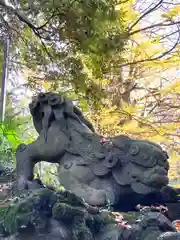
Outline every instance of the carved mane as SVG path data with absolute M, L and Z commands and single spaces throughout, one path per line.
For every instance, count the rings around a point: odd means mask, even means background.
M 47 131 L 48 127 L 51 125 L 52 121 L 60 121 L 65 118 L 72 118 L 76 120 L 81 124 L 83 124 L 87 126 L 92 132 L 96 132 L 95 131 L 92 125 L 85 117 L 81 111 L 78 107 L 74 105 L 72 101 L 64 98 L 55 93 L 49 92 L 47 93 L 39 93 L 33 100 L 29 105 L 30 112 L 32 116 L 35 129 L 39 133 L 39 135 L 42 130 Z

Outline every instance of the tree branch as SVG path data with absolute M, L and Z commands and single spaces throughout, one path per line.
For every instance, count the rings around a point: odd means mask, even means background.
M 174 3 L 171 1 L 172 2 L 164 1 L 164 4 L 167 4 L 177 6 L 180 4 L 178 3 Z
M 17 16 L 19 19 L 21 21 L 28 25 L 31 29 L 37 29 L 37 27 L 31 23 L 31 21 L 25 16 L 20 12 L 12 6 L 6 4 L 4 0 L 0 0 L 0 6 L 4 7 L 7 11 L 9 11 Z
M 144 31 L 149 30 L 156 27 L 165 27 L 174 25 L 179 24 L 180 24 L 180 21 L 176 21 L 178 22 L 171 22 L 167 23 L 163 22 L 160 22 L 156 24 L 148 26 L 144 28 L 139 29 L 132 32 L 128 32 L 130 33 L 127 35 L 131 36 L 137 33 Z
M 146 16 L 157 9 L 157 7 L 158 7 L 162 4 L 163 0 L 160 0 L 156 5 L 148 10 L 144 13 L 130 26 L 129 30 L 130 32 L 133 28 L 134 27 Z
M 52 14 L 50 18 L 49 16 L 49 18 L 45 23 L 35 29 L 39 30 L 42 29 L 49 23 L 51 19 L 57 15 L 59 14 L 55 14 L 55 12 L 53 12 L 53 14 Z
M 156 56 L 158 57 L 144 59 L 132 62 L 125 63 L 120 66 L 123 67 L 131 65 L 134 65 L 140 63 L 155 61 L 160 59 L 172 52 L 178 45 L 180 40 L 180 31 L 179 34 L 178 38 L 176 42 L 173 46 L 173 47 L 161 54 L 162 55 Z

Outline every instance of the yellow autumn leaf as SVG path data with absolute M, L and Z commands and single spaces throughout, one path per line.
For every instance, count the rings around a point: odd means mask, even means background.
M 133 133 L 139 132 L 142 131 L 138 128 L 138 124 L 137 121 L 131 121 L 129 122 L 123 126 L 123 130 L 126 131 Z
M 108 117 L 107 117 L 103 119 L 102 118 L 101 124 L 102 126 L 113 125 L 118 124 L 119 120 L 120 119 L 116 116 L 110 116 Z
M 131 105 L 124 103 L 123 106 L 123 110 L 129 114 L 132 115 L 137 113 L 138 107 L 135 107 Z
M 180 4 L 176 6 L 169 11 L 166 15 L 166 16 L 171 17 L 177 17 L 175 16 L 179 15 L 180 11 Z
M 41 81 L 40 84 L 47 90 L 51 87 L 51 83 L 46 81 Z
M 177 161 L 178 161 L 180 156 L 179 155 L 177 152 L 173 151 L 170 155 L 169 163 L 170 161 L 171 165 L 173 163 L 177 163 Z
M 151 141 L 153 141 L 157 143 L 166 142 L 167 142 L 167 141 L 166 137 L 159 135 L 153 135 L 155 136 L 151 137 Z

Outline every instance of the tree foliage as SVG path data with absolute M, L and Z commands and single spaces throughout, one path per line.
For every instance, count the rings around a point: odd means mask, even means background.
M 18 70 L 23 78 L 28 78 L 27 86 L 37 92 L 42 85 L 46 90 L 55 90 L 69 97 L 78 102 L 82 109 L 93 122 L 99 132 L 104 135 L 115 135 L 124 133 L 136 138 L 146 138 L 161 144 L 170 152 L 172 162 L 176 162 L 179 156 L 179 106 L 180 94 L 179 71 L 180 15 L 180 3 L 176 0 L 169 1 L 165 0 L 154 1 L 148 0 L 126 0 L 122 1 L 106 0 L 49 1 L 45 0 L 25 1 L 21 0 L 17 2 L 12 0 L 8 5 L 4 0 L 0 0 L 0 22 L 2 26 L 2 31 L 11 38 L 10 58 L 11 72 Z
M 6 121 L 0 124 L 0 166 L 5 165 L 3 166 L 8 166 L 12 168 L 15 167 L 15 153 L 18 146 L 18 145 L 22 143 L 22 142 L 27 144 L 32 142 L 33 140 L 36 136 L 35 132 L 33 130 L 29 117 L 23 117 L 17 118 L 17 117 L 14 119 L 6 118 Z
M 120 56 L 124 59 L 124 63 L 116 61 L 117 71 L 112 71 L 108 73 L 105 87 L 108 98 L 104 99 L 104 103 L 103 108 L 89 112 L 89 118 L 93 120 L 96 127 L 102 135 L 108 135 L 127 134 L 135 138 L 148 139 L 156 142 L 160 144 L 168 150 L 170 157 L 170 163 L 173 166 L 169 173 L 171 179 L 178 178 L 179 174 L 177 166 L 179 158 L 179 142 L 180 138 L 179 131 L 179 90 L 180 86 L 179 77 L 179 41 L 180 37 L 179 32 L 179 5 L 175 5 L 174 2 L 168 2 L 161 1 L 153 3 L 146 9 L 141 10 L 138 6 L 129 1 L 127 4 L 131 10 L 133 5 L 137 11 L 131 11 L 126 14 L 128 24 L 130 25 L 130 30 L 129 39 Z M 161 20 L 151 22 L 150 18 L 153 17 Z
M 1 19 L 2 23 L 7 33 L 12 39 L 17 38 L 14 43 L 16 47 L 12 50 L 12 54 L 18 55 L 18 62 L 13 59 L 12 63 L 22 68 L 26 67 L 33 73 L 29 77 L 29 84 L 34 88 L 34 82 L 38 83 L 43 81 L 50 82 L 51 88 L 55 88 L 64 87 L 69 90 L 80 93 L 84 96 L 88 93 L 91 98 L 97 98 L 95 93 L 100 87 L 90 78 L 84 70 L 84 62 L 88 57 L 88 64 L 93 68 L 93 72 L 97 77 L 101 77 L 107 64 L 108 58 L 116 52 L 120 52 L 123 47 L 124 43 L 127 38 L 126 33 L 126 28 L 122 20 L 124 12 L 116 9 L 117 2 L 114 0 L 108 0 L 70 1 L 28 1 L 21 1 L 17 4 L 13 3 L 8 5 L 2 0 L 0 0 L 0 7 L 2 8 Z

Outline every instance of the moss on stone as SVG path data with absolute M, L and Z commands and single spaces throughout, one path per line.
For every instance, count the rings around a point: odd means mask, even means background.
M 84 207 L 85 205 L 83 204 L 85 204 L 82 198 L 81 198 L 77 196 L 73 193 L 69 191 L 59 191 L 57 192 L 58 200 L 56 201 L 61 202 L 63 202 L 73 206 L 79 206 Z
M 109 214 L 111 213 L 107 211 L 103 211 L 101 212 L 96 216 L 95 217 L 95 221 L 98 223 L 100 223 L 104 225 L 115 223 L 115 217 Z
M 80 217 L 75 217 L 73 221 L 72 228 L 73 240 L 92 240 L 94 239 L 92 234 L 89 228 L 87 227 L 85 219 L 84 219 Z
M 114 223 L 114 218 L 110 216 L 108 211 L 104 211 L 91 214 L 88 211 L 88 207 L 81 198 L 72 193 L 67 191 L 63 191 L 57 192 L 47 189 L 40 189 L 35 192 L 26 194 L 20 198 L 16 198 L 14 202 L 8 203 L 4 206 L 0 206 L 0 235 L 12 235 L 16 233 L 20 233 L 23 227 L 25 233 L 30 227 L 34 232 L 38 232 L 39 229 L 46 229 L 50 218 L 54 219 L 60 223 L 60 224 L 65 223 L 72 232 L 72 240 L 94 240 L 94 236 L 106 225 L 110 223 Z
M 12 204 L 8 204 L 10 205 L 6 207 L 0 209 L 0 224 L 1 234 L 5 233 L 10 234 L 12 234 L 18 231 L 19 228 L 25 227 L 31 222 L 34 215 L 33 210 L 33 203 L 29 201 L 22 201 L 22 202 L 15 204 L 17 205 Z
M 46 190 L 42 190 L 40 191 L 23 198 L 16 199 L 16 203 L 11 202 L 5 207 L 0 207 L 0 234 L 12 234 L 18 232 L 19 229 L 27 227 L 30 224 L 34 225 L 38 225 L 38 224 L 43 221 L 40 221 L 41 216 L 40 209 L 47 206 L 49 204 L 49 200 L 52 194 L 52 192 Z M 45 215 L 46 209 L 44 208 L 42 212 L 44 216 Z
M 67 219 L 71 219 L 75 216 L 81 216 L 83 217 L 85 213 L 85 210 L 84 209 L 79 207 L 75 207 L 66 203 L 58 202 L 53 206 L 52 211 L 52 215 L 54 219 L 58 220 Z
M 87 225 L 88 225 L 92 232 L 93 233 L 97 233 L 101 231 L 106 225 L 115 224 L 116 222 L 115 223 L 115 218 L 111 215 L 110 214 L 108 211 L 103 211 L 98 214 L 93 216 L 92 219 L 88 219 L 87 221 Z
M 139 213 L 141 212 L 130 212 L 124 213 L 123 211 L 122 215 L 124 220 L 128 222 L 129 225 L 134 224 L 139 218 L 141 214 Z

